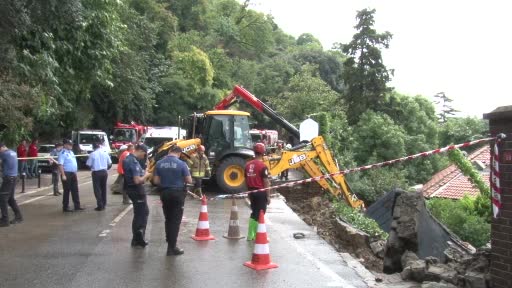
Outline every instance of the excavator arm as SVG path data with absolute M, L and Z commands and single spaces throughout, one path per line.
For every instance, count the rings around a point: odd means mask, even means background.
M 170 148 L 175 144 L 182 148 L 183 151 L 181 157 L 185 157 L 189 158 L 201 144 L 201 140 L 198 138 L 194 138 L 196 139 L 192 139 L 186 140 L 180 139 L 172 141 L 165 142 L 158 146 L 154 148 L 154 149 L 150 154 L 148 158 L 149 163 L 148 166 L 148 172 L 153 173 L 156 163 L 156 162 L 164 157 L 168 154 Z
M 271 176 L 277 176 L 284 170 L 296 168 L 302 168 L 311 177 L 315 177 L 340 172 L 323 138 L 319 136 L 312 139 L 311 143 L 312 149 L 303 151 L 283 151 L 280 157 L 271 157 L 266 159 L 265 164 L 269 167 Z M 341 195 L 350 206 L 354 208 L 364 208 L 364 202 L 358 199 L 356 195 L 352 192 L 346 181 L 345 177 L 341 174 L 318 180 L 318 184 L 324 189 L 328 191 L 333 195 L 337 197 Z

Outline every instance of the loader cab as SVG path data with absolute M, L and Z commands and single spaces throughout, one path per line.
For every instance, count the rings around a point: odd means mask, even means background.
M 252 142 L 249 131 L 249 118 L 250 114 L 246 112 L 230 110 L 217 110 L 206 112 L 202 114 L 195 114 L 188 118 L 189 123 L 187 131 L 188 132 L 187 139 L 200 138 L 206 150 L 205 153 L 212 165 L 212 173 L 221 189 L 229 193 L 234 193 L 244 191 L 245 187 L 244 176 L 244 169 L 246 160 L 254 156 L 252 149 Z
M 188 120 L 192 122 L 189 126 L 187 139 L 200 138 L 206 149 L 206 155 L 212 160 L 218 159 L 218 157 L 221 157 L 228 151 L 251 149 L 253 144 L 249 132 L 249 118 L 250 114 L 246 112 L 229 110 L 220 110 L 216 111 L 209 111 L 202 114 L 194 114 Z

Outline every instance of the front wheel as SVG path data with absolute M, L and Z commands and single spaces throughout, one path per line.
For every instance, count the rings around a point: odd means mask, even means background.
M 223 191 L 227 193 L 232 194 L 243 192 L 247 190 L 245 182 L 244 172 L 245 168 L 246 161 L 242 158 L 238 157 L 228 157 L 223 160 L 218 167 L 216 173 L 216 181 L 218 185 Z

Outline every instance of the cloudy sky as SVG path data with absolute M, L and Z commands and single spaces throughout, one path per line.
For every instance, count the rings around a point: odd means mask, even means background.
M 330 49 L 335 42 L 347 43 L 351 40 L 354 30 L 356 11 L 366 8 L 376 8 L 376 27 L 378 31 L 389 31 L 394 35 L 389 49 L 383 53 L 384 61 L 388 68 L 396 69 L 392 84 L 400 92 L 412 95 L 420 94 L 429 97 L 442 91 L 454 99 L 453 106 L 462 111 L 463 115 L 481 116 L 499 106 L 512 105 L 512 31 L 512 19 L 510 12 L 512 1 L 500 0 L 475 1 L 443 0 L 416 1 L 412 0 L 251 0 L 251 8 L 274 16 L 275 20 L 284 31 L 296 37 L 305 32 L 312 33 L 321 41 L 325 49 Z

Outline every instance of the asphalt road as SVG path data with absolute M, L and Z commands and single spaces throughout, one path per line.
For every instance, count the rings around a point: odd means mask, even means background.
M 339 254 L 323 240 L 279 199 L 274 199 L 267 213 L 267 228 L 269 232 L 271 257 L 280 268 L 264 271 L 254 271 L 241 264 L 251 259 L 254 244 L 245 240 L 227 240 L 221 236 L 227 231 L 231 201 L 227 200 L 210 201 L 208 206 L 211 231 L 217 240 L 199 243 L 189 238 L 195 231 L 200 204 L 197 200 L 187 199 L 178 245 L 186 250 L 182 256 L 165 256 L 164 219 L 159 198 L 155 195 L 149 195 L 150 213 L 146 239 L 151 243 L 144 249 L 130 247 L 132 211 L 131 205 L 122 205 L 122 196 L 109 194 L 107 210 L 99 212 L 94 211 L 95 203 L 89 173 L 84 171 L 79 176 L 81 202 L 87 207 L 86 212 L 62 213 L 61 197 L 52 196 L 51 189 L 32 189 L 28 193 L 16 195 L 25 219 L 22 224 L 0 229 L 0 287 L 220 287 L 367 287 L 371 276 L 351 256 Z M 249 210 L 242 199 L 239 203 L 241 231 L 246 232 Z M 306 233 L 306 239 L 296 240 L 291 236 L 295 232 Z M 110 184 L 116 176 L 112 175 L 108 178 Z

